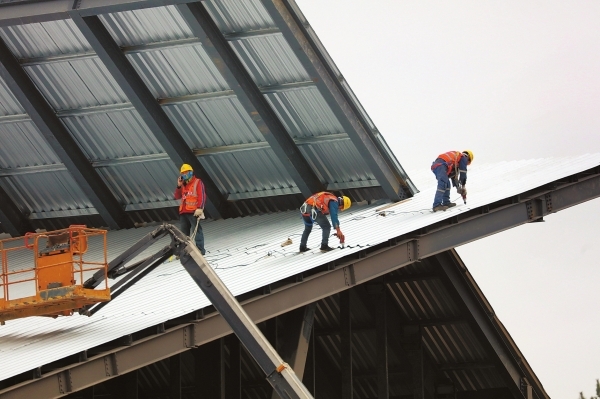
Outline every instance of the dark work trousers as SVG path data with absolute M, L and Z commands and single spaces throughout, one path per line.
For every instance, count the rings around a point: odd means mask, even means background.
M 191 213 L 180 214 L 180 227 L 182 232 L 190 237 L 195 228 L 198 219 Z M 204 240 L 203 231 L 200 223 L 198 223 L 198 227 L 195 238 L 195 243 L 197 247 L 200 251 L 202 255 L 205 255 Z
M 432 170 L 435 175 L 438 182 L 433 204 L 434 208 L 440 205 L 445 205 L 450 203 L 450 181 L 447 173 L 448 171 L 446 164 L 440 164 Z
M 321 245 L 323 246 L 328 245 L 328 241 L 331 229 L 331 225 L 327 217 L 320 212 L 317 212 L 317 216 L 314 221 L 321 227 L 322 231 L 322 238 Z M 304 222 L 305 228 L 301 238 L 300 246 L 301 248 L 306 247 L 308 238 L 312 230 L 313 225 L 313 221 L 310 216 L 301 215 Z

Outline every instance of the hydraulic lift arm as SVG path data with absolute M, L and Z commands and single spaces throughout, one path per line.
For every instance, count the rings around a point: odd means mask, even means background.
M 175 226 L 168 224 L 163 224 L 120 255 L 108 265 L 108 277 L 114 277 L 125 273 L 129 273 L 111 288 L 114 297 L 125 290 L 150 271 L 162 263 L 172 255 L 178 256 L 183 266 L 198 286 L 231 327 L 244 346 L 257 362 L 265 374 L 268 381 L 281 399 L 308 399 L 313 397 L 294 372 L 281 358 L 207 262 L 192 241 Z M 171 243 L 152 256 L 143 261 L 127 267 L 125 264 L 148 247 L 167 235 L 171 237 Z M 85 288 L 94 288 L 102 282 L 104 275 L 98 273 L 84 283 Z M 87 314 L 92 314 L 107 303 L 101 303 L 84 310 Z

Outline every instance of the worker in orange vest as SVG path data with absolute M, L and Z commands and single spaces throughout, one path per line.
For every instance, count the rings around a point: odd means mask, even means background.
M 336 235 L 343 244 L 345 238 L 340 228 L 340 223 L 338 217 L 338 210 L 347 210 L 351 205 L 351 200 L 345 196 L 340 197 L 328 192 L 319 192 L 308 198 L 300 208 L 301 215 L 304 222 L 305 228 L 301 238 L 299 252 L 308 252 L 307 241 L 312 229 L 314 221 L 322 228 L 322 238 L 320 250 L 324 252 L 330 251 L 334 248 L 329 247 L 328 242 L 331 229 L 331 224 L 325 215 L 330 215 L 333 226 L 336 230 Z
M 467 165 L 470 165 L 474 157 L 473 152 L 469 150 L 461 151 L 450 151 L 439 155 L 436 160 L 432 163 L 431 169 L 438 181 L 437 189 L 435 194 L 433 206 L 433 211 L 444 211 L 449 208 L 457 204 L 450 201 L 450 180 L 452 180 L 452 186 L 457 187 L 457 191 L 463 198 L 466 202 L 466 195 Z
M 202 228 L 199 222 L 201 218 L 205 220 L 204 211 L 206 200 L 206 195 L 203 182 L 198 178 L 194 176 L 192 167 L 188 164 L 183 164 L 180 170 L 180 174 L 174 194 L 174 199 L 181 199 L 181 203 L 179 208 L 180 224 L 182 232 L 191 236 L 195 235 L 195 243 L 197 247 L 203 255 L 205 254 L 204 239 Z

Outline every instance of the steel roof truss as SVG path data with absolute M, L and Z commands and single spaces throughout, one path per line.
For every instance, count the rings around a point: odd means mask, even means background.
M 204 183 L 207 195 L 206 209 L 213 219 L 227 215 L 225 199 L 206 170 L 194 155 L 181 135 L 123 53 L 101 21 L 98 16 L 82 17 L 78 12 L 72 11 L 71 16 L 75 23 L 120 87 L 126 95 L 178 169 L 184 163 L 190 164 L 196 174 Z
M 293 139 L 287 131 L 235 53 L 202 3 L 181 4 L 177 7 L 195 36 L 199 38 L 205 50 L 229 86 L 235 93 L 238 99 L 265 139 L 285 169 L 290 175 L 304 196 L 307 197 L 316 192 L 324 191 L 325 187 L 319 179 L 299 150 Z
M 133 226 L 121 206 L 112 194 L 108 187 L 90 163 L 71 135 L 21 66 L 4 41 L 0 37 L 0 73 L 10 89 L 31 118 L 45 140 L 63 163 L 83 192 L 90 200 L 107 225 L 111 228 L 128 227 Z

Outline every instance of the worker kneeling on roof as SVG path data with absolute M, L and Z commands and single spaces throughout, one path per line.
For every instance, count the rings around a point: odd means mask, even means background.
M 180 170 L 180 174 L 174 194 L 174 199 L 181 199 L 181 203 L 179 209 L 181 231 L 185 234 L 189 234 L 189 236 L 194 236 L 196 245 L 203 256 L 205 253 L 203 232 L 199 220 L 205 218 L 203 208 L 204 210 L 206 199 L 206 195 L 203 182 L 198 178 L 194 176 L 192 167 L 187 164 L 183 164 Z
M 340 242 L 344 242 L 344 236 L 341 231 L 338 216 L 338 211 L 348 209 L 351 205 L 351 201 L 347 196 L 338 197 L 331 193 L 327 192 L 319 192 L 308 198 L 300 208 L 305 227 L 301 239 L 299 252 L 308 252 L 307 241 L 312 229 L 314 221 L 322 228 L 322 240 L 320 249 L 325 252 L 334 249 L 328 246 L 329 237 L 331 229 L 331 224 L 325 215 L 330 215 L 333 226 L 336 230 L 336 235 L 340 240 Z
M 450 201 L 450 180 L 452 180 L 452 185 L 457 188 L 457 191 L 463 198 L 466 202 L 466 195 L 467 165 L 470 165 L 474 157 L 473 152 L 468 149 L 462 152 L 456 151 L 450 151 L 439 155 L 436 160 L 432 163 L 431 169 L 438 181 L 437 190 L 435 194 L 433 206 L 433 211 L 445 210 L 457 204 Z

